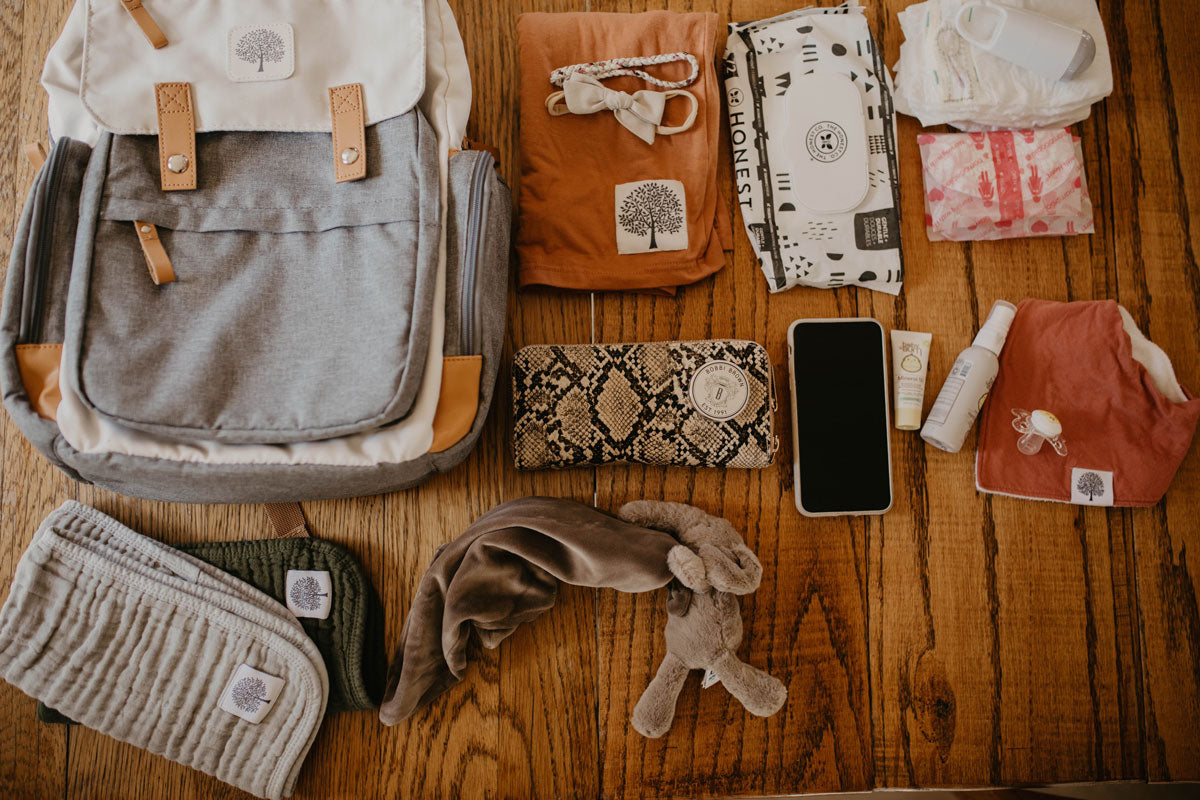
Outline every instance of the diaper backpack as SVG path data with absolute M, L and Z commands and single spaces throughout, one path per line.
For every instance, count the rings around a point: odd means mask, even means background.
M 16 233 L 0 317 L 0 379 L 5 407 L 25 435 L 49 460 L 73 478 L 137 497 L 184 502 L 283 502 L 380 493 L 411 486 L 460 462 L 475 444 L 492 400 L 505 325 L 511 199 L 488 150 L 463 147 L 472 91 L 462 40 L 445 0 L 78 0 L 44 67 L 52 145 L 29 195 Z

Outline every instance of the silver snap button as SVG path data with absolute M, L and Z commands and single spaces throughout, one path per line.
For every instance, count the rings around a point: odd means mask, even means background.
M 150 233 L 151 229 L 149 225 L 142 225 L 139 230 L 143 233 Z
M 169 157 L 167 161 L 167 166 L 169 170 L 175 173 L 182 173 L 188 168 L 188 159 L 185 155 L 179 154 L 174 154 Z
M 342 164 L 349 165 L 355 163 L 359 156 L 359 150 L 353 147 L 348 147 L 341 152 L 340 157 Z

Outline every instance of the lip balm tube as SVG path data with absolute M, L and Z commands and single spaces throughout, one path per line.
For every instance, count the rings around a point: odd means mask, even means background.
M 916 430 L 920 428 L 929 354 L 933 335 L 929 333 L 896 330 L 892 330 L 890 335 L 892 348 L 892 370 L 894 390 L 893 402 L 895 427 L 899 430 Z

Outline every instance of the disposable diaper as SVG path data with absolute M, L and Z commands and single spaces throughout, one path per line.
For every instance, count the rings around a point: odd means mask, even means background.
M 1101 18 L 1094 0 L 1001 0 L 1006 5 L 1028 9 L 1089 32 L 1095 41 L 1096 51 L 1093 63 L 1080 75 L 1068 81 L 1052 81 L 971 45 L 954 30 L 954 17 L 963 0 L 929 0 L 906 7 L 898 16 L 905 39 L 895 71 L 895 105 L 898 112 L 918 117 L 923 127 L 947 123 L 964 130 L 1015 128 L 1063 127 L 1088 118 L 1091 105 L 1109 95 L 1113 86 L 1109 51 Z

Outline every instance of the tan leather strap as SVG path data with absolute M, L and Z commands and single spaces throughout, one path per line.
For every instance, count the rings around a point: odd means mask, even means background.
M 307 527 L 300 503 L 295 502 L 287 503 L 271 503 L 263 504 L 269 520 L 274 530 L 275 538 L 305 538 L 311 535 Z
M 491 154 L 498 166 L 500 159 L 500 153 L 499 149 L 474 140 L 465 139 L 463 150 L 483 150 Z
M 197 185 L 197 173 L 194 118 L 191 88 L 188 82 L 155 84 L 158 121 L 161 186 L 164 191 L 183 190 L 194 190 Z
M 32 141 L 23 145 L 23 151 L 26 157 L 35 169 L 40 170 L 47 159 L 48 155 L 44 145 L 39 141 Z
M 329 88 L 335 177 L 337 182 L 357 181 L 367 176 L 367 157 L 365 143 L 364 107 L 362 85 L 354 83 Z
M 169 44 L 167 38 L 148 11 L 143 5 L 142 0 L 121 0 L 123 6 L 138 26 L 149 43 L 157 50 Z
M 175 274 L 169 257 L 159 238 L 156 226 L 151 223 L 135 220 L 133 223 L 137 232 L 145 260 L 153 282 L 157 285 L 174 282 Z
M 61 401 L 61 393 L 59 383 L 59 373 L 63 344 L 16 344 L 15 354 L 21 379 L 30 405 L 39 416 L 46 419 L 55 420 L 58 407 Z
M 430 452 L 437 453 L 448 449 L 468 434 L 473 426 L 478 410 L 483 359 L 482 355 L 462 355 L 443 358 L 442 376 L 439 396 L 432 425 L 434 434 Z

